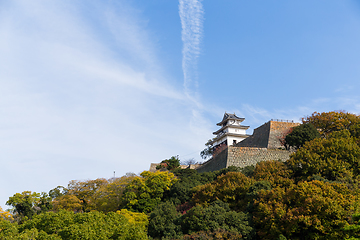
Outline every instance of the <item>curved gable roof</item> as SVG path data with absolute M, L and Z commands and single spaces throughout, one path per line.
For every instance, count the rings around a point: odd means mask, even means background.
M 217 123 L 218 126 L 220 126 L 224 123 L 229 120 L 239 120 L 241 122 L 245 120 L 245 118 L 241 118 L 235 115 L 235 112 L 234 114 L 228 113 L 225 112 L 224 116 L 221 122 Z

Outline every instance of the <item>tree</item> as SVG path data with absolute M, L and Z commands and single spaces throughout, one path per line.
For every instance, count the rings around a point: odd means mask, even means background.
M 95 195 L 99 189 L 103 186 L 108 184 L 107 180 L 103 178 L 97 178 L 99 179 L 83 181 L 75 180 L 70 181 L 67 188 L 67 195 L 71 195 L 75 196 L 81 201 L 82 209 L 85 212 L 93 210 L 95 210 Z
M 248 200 L 246 196 L 250 187 L 254 182 L 253 180 L 247 177 L 243 174 L 239 172 L 229 172 L 225 174 L 218 177 L 217 179 L 210 183 L 197 187 L 192 199 L 195 203 L 202 204 L 206 205 L 217 200 L 220 200 L 229 204 L 232 209 L 239 210 L 245 210 L 247 205 Z
M 74 195 L 63 195 L 54 199 L 52 203 L 55 211 L 64 210 L 76 212 L 83 212 L 83 206 L 82 202 L 79 198 Z
M 139 239 L 147 239 L 146 232 L 146 224 L 143 223 L 143 218 L 147 219 L 146 215 L 142 214 L 141 221 L 139 222 L 133 217 L 134 221 L 132 223 L 122 212 L 116 213 L 112 212 L 107 214 L 95 211 L 84 213 L 76 213 L 62 210 L 58 212 L 49 212 L 40 214 L 18 226 L 18 237 L 25 234 L 29 235 L 32 237 L 22 238 L 19 239 L 34 239 L 33 236 L 37 239 L 130 239 L 136 240 Z M 48 238 L 39 238 L 40 233 Z
M 305 123 L 300 125 L 293 128 L 292 132 L 285 136 L 285 143 L 287 146 L 294 147 L 298 149 L 303 146 L 305 142 L 310 141 L 316 138 L 320 137 L 320 134 L 314 126 L 310 123 Z
M 244 175 L 248 177 L 252 177 L 253 173 L 254 173 L 255 167 L 254 165 L 249 165 L 251 166 L 245 166 L 245 167 L 241 169 L 241 171 Z
M 108 212 L 120 210 L 122 206 L 123 196 L 126 187 L 130 182 L 136 178 L 136 175 L 128 175 L 130 174 L 123 176 L 122 177 L 113 179 L 107 184 L 102 185 L 94 194 L 94 206 L 96 210 L 104 212 Z
M 287 162 L 287 164 L 295 173 L 297 177 L 304 178 L 310 177 L 314 175 L 318 175 L 330 180 L 352 179 L 352 178 L 360 173 L 360 147 L 356 144 L 355 139 L 350 136 L 349 131 L 346 130 L 329 134 L 327 138 L 317 138 L 307 143 L 295 153 L 291 157 Z
M 131 211 L 148 213 L 152 211 L 156 205 L 160 203 L 163 197 L 165 192 L 169 191 L 171 186 L 177 181 L 173 173 L 169 172 L 160 172 L 158 171 L 154 173 L 148 171 L 144 171 L 139 176 L 134 178 L 126 187 L 124 193 L 123 202 L 123 206 Z
M 242 239 L 242 235 L 240 233 L 227 231 L 222 229 L 219 229 L 215 231 L 201 231 L 186 235 L 182 236 L 184 237 L 180 239 L 183 240 L 214 240 L 212 239 L 221 240 L 238 239 Z
M 57 186 L 57 187 L 49 191 L 49 196 L 53 199 L 60 197 L 66 194 L 67 194 L 68 190 L 69 189 L 67 189 L 62 186 Z
M 281 187 L 276 187 L 269 191 L 261 191 L 258 197 L 254 202 L 254 209 L 253 218 L 257 233 L 260 239 L 276 239 L 282 234 L 289 239 L 322 239 L 326 240 L 337 239 L 342 239 L 347 236 L 342 230 L 348 223 L 348 219 L 356 209 L 356 204 L 359 200 L 359 193 L 349 190 L 345 185 L 337 183 L 330 183 L 319 181 L 312 181 L 310 182 L 301 182 L 285 188 Z
M 10 212 L 6 211 L 4 211 L 0 206 L 0 221 L 1 219 L 6 220 L 12 220 L 13 218 L 12 214 Z
M 147 228 L 149 224 L 149 220 L 147 215 L 143 213 L 132 212 L 127 210 L 128 209 L 122 209 L 117 211 L 116 212 L 116 213 L 122 215 L 132 224 L 137 224 L 135 225 L 140 226 L 145 229 L 143 230 L 147 229 Z
M 193 158 L 191 158 L 184 161 L 181 161 L 180 164 L 183 165 L 192 165 L 197 164 L 196 160 Z
M 173 156 L 169 159 L 164 160 L 155 168 L 158 169 L 165 168 L 169 170 L 172 170 L 180 167 L 180 161 L 178 157 L 179 156 Z
M 272 160 L 268 161 L 262 161 L 256 164 L 255 169 L 252 175 L 253 179 L 257 181 L 262 181 L 264 180 L 270 182 L 272 186 L 275 186 L 280 185 L 285 186 L 289 185 L 294 182 L 293 181 L 292 176 L 293 178 L 293 173 L 291 169 L 284 163 L 280 161 Z
M 52 199 L 47 193 L 43 192 L 42 192 L 40 196 L 39 200 L 37 204 L 37 213 L 45 212 L 49 211 L 53 209 L 52 200 Z
M 167 201 L 156 206 L 154 210 L 150 213 L 148 233 L 151 237 L 160 239 L 165 238 L 175 238 L 181 236 L 181 228 L 178 221 L 181 216 L 176 210 L 175 205 Z
M 213 202 L 207 207 L 202 206 L 200 205 L 193 208 L 186 213 L 181 219 L 181 224 L 183 233 L 187 234 L 202 231 L 207 231 L 214 232 L 221 229 L 231 232 L 239 233 L 245 237 L 250 235 L 252 231 L 252 228 L 249 223 L 249 216 L 243 212 L 239 212 L 231 211 L 228 204 L 218 200 L 218 201 Z
M 331 112 L 325 112 L 321 113 L 315 112 L 310 116 L 306 117 L 302 119 L 303 123 L 311 123 L 314 127 L 318 129 L 323 137 L 330 133 L 335 131 L 348 130 L 351 132 L 353 137 L 358 137 L 360 133 L 360 116 L 343 111 L 333 111 Z
M 360 215 L 359 213 L 352 215 L 352 219 L 351 224 L 348 225 L 344 227 L 344 231 L 348 233 L 351 237 L 352 238 L 345 238 L 348 240 L 359 240 L 360 238 L 360 224 L 359 226 L 360 220 Z
M 211 143 L 212 143 L 212 142 L 211 138 L 205 145 L 206 145 L 206 148 L 200 152 L 200 154 L 201 158 L 205 160 L 211 157 L 212 157 L 213 153 L 214 153 L 214 149 Z
M 9 197 L 9 200 L 5 204 L 13 207 L 12 211 L 16 214 L 16 216 L 20 221 L 24 218 L 31 218 L 36 214 L 43 211 L 46 211 L 52 208 L 50 201 L 51 199 L 46 193 L 42 193 L 42 194 L 34 192 L 28 191 L 23 191 L 25 192 L 15 194 L 11 197 Z

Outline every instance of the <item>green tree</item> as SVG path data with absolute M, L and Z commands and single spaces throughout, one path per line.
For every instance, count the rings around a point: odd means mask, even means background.
M 356 143 L 354 138 L 350 137 L 348 130 L 330 133 L 327 138 L 318 138 L 308 142 L 294 154 L 291 157 L 287 162 L 288 166 L 293 170 L 298 177 L 303 178 L 310 177 L 314 175 L 318 175 L 330 180 L 350 179 L 356 176 L 360 173 L 360 148 Z
M 344 227 L 344 231 L 350 235 L 350 238 L 345 238 L 348 240 L 359 240 L 360 238 L 360 215 L 359 213 L 352 215 L 352 219 L 351 224 L 348 225 Z
M 25 192 L 15 194 L 11 197 L 9 197 L 9 200 L 5 204 L 13 207 L 12 211 L 15 215 L 16 218 L 20 221 L 24 218 L 32 218 L 35 214 L 46 211 L 52 209 L 51 200 L 51 198 L 45 193 L 39 193 L 28 191 L 23 191 Z
M 134 178 L 126 187 L 124 191 L 123 204 L 124 207 L 132 211 L 148 213 L 152 211 L 156 205 L 160 203 L 164 195 L 177 180 L 173 173 L 169 172 L 160 172 L 158 171 L 154 173 L 148 171 L 144 171 L 139 176 Z
M 68 190 L 69 189 L 67 189 L 62 186 L 58 186 L 55 188 L 50 190 L 49 192 L 49 196 L 53 199 L 60 197 L 66 194 L 67 194 Z
M 200 173 L 193 169 L 176 169 L 172 171 L 178 179 L 171 187 L 169 193 L 168 191 L 164 199 L 174 202 L 176 205 L 183 204 L 191 200 L 194 192 L 194 187 L 208 183 L 215 180 L 219 176 L 228 172 L 237 172 L 242 169 L 232 166 L 227 168 L 217 171 L 212 172 Z
M 239 233 L 246 238 L 251 235 L 252 229 L 249 223 L 249 216 L 243 212 L 239 212 L 231 211 L 228 204 L 218 200 L 218 201 L 213 202 L 207 207 L 199 205 L 189 210 L 186 214 L 182 216 L 181 221 L 182 230 L 185 234 L 202 231 L 209 231 L 214 232 L 221 229 L 231 232 Z
M 271 183 L 268 181 L 258 181 L 251 185 L 250 187 L 247 194 L 246 195 L 247 198 L 249 198 L 251 203 L 258 197 L 259 193 L 263 190 L 267 191 L 272 189 Z
M 252 177 L 254 173 L 255 167 L 254 165 L 249 165 L 251 166 L 245 166 L 245 167 L 241 169 L 241 171 L 244 175 L 248 177 Z
M 300 125 L 293 128 L 292 132 L 285 136 L 285 143 L 287 146 L 294 147 L 298 149 L 303 146 L 305 142 L 310 141 L 316 138 L 320 137 L 320 134 L 314 126 L 310 123 L 305 123 Z
M 176 210 L 175 205 L 170 202 L 164 202 L 155 207 L 155 209 L 150 213 L 149 222 L 148 233 L 151 237 L 160 239 L 165 238 L 178 238 L 181 234 L 181 227 L 178 221 L 181 216 Z
M 127 217 L 120 213 L 111 213 L 105 214 L 100 212 L 94 211 L 86 213 L 81 213 L 75 214 L 72 212 L 62 210 L 58 212 L 49 212 L 37 215 L 32 220 L 28 220 L 18 226 L 19 235 L 29 232 L 36 233 L 50 236 L 54 239 L 135 239 L 133 240 L 142 239 L 147 239 L 146 232 L 146 226 L 141 222 L 130 222 Z
M 180 160 L 178 156 L 173 156 L 169 159 L 164 160 L 155 168 L 158 169 L 165 168 L 169 170 L 172 170 L 180 167 Z

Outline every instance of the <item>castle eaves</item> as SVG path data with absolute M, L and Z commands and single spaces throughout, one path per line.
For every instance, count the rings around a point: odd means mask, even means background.
M 228 125 L 224 126 L 218 130 L 212 133 L 215 135 L 219 134 L 219 133 L 225 129 L 230 127 L 232 128 L 243 129 L 247 130 L 250 126 L 236 125 Z
M 227 113 L 225 112 L 223 119 L 221 122 L 217 123 L 218 126 L 220 126 L 224 123 L 229 120 L 239 120 L 241 122 L 245 120 L 245 118 L 241 118 L 237 116 L 234 114 Z

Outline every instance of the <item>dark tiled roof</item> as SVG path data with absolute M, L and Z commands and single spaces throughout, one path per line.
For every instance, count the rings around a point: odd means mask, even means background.
M 221 122 L 217 123 L 217 125 L 221 125 L 222 124 L 228 120 L 232 119 L 236 120 L 240 120 L 241 122 L 245 120 L 245 118 L 241 118 L 235 115 L 235 112 L 234 114 L 228 113 L 225 112 L 223 119 Z

